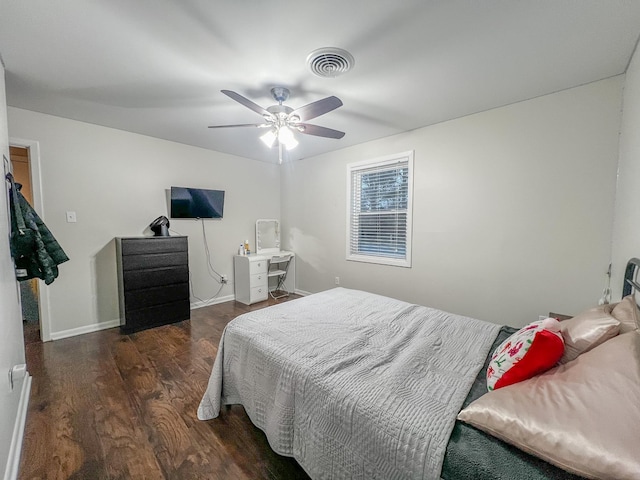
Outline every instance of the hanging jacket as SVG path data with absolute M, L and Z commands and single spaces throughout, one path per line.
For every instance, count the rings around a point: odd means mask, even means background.
M 37 278 L 44 280 L 47 285 L 51 284 L 59 274 L 58 265 L 69 260 L 67 256 L 50 231 L 20 192 L 21 184 L 14 182 L 12 175 L 8 173 L 7 177 L 11 183 L 10 205 L 11 217 L 11 251 L 15 263 L 17 280 L 22 281 Z

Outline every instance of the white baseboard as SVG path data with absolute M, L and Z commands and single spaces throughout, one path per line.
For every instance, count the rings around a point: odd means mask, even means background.
M 192 310 L 197 309 L 208 306 L 226 302 L 229 301 L 235 300 L 235 295 L 231 294 L 226 296 L 213 298 L 206 301 L 199 301 L 191 303 L 190 307 Z
M 226 302 L 235 300 L 235 295 L 231 294 L 233 295 L 228 295 L 223 297 L 219 297 L 202 302 L 198 301 L 198 302 L 191 303 L 191 310 L 197 309 L 208 306 Z M 311 295 L 311 292 L 295 289 L 294 293 L 304 296 Z
M 51 340 L 56 340 L 94 332 L 111 328 L 119 327 L 121 324 L 120 319 L 113 320 L 85 326 L 51 333 Z M 214 298 L 204 302 L 195 302 L 190 304 L 190 309 L 194 309 L 225 302 L 236 299 L 234 295 L 226 295 L 228 296 Z
M 113 320 L 85 326 L 72 329 L 65 330 L 57 332 L 51 332 L 50 336 L 52 340 L 57 340 L 65 338 L 84 334 L 112 328 L 119 327 L 120 325 L 120 319 L 115 319 L 117 320 Z
M 23 378 L 21 393 L 19 401 L 17 414 L 15 423 L 6 467 L 4 476 L 4 480 L 16 480 L 18 477 L 18 471 L 20 462 L 20 458 L 22 450 L 23 439 L 30 394 L 32 377 L 27 372 Z
M 57 340 L 70 337 L 98 331 L 111 328 L 120 327 L 120 319 L 108 321 L 99 323 L 62 331 L 58 332 L 51 332 L 51 340 Z M 233 294 L 225 296 L 211 299 L 205 301 L 198 301 L 190 304 L 190 309 L 193 310 L 208 306 L 235 300 L 235 296 Z M 294 293 L 304 296 L 311 295 L 311 292 L 296 289 Z

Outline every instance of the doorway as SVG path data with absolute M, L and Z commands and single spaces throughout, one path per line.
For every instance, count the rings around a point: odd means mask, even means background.
M 27 180 L 31 188 L 30 193 L 33 201 L 32 206 L 37 214 L 44 220 L 43 190 L 41 170 L 41 163 L 39 142 L 34 140 L 9 137 L 10 151 L 10 156 L 14 146 L 23 149 L 21 153 L 23 157 L 25 148 L 27 153 L 26 158 L 28 162 L 28 173 Z M 42 283 L 38 283 L 37 296 L 38 301 L 39 325 L 39 341 L 47 342 L 51 340 L 50 313 L 50 304 L 48 290 Z M 24 158 L 21 159 L 24 164 Z M 17 167 L 20 169 L 21 165 Z
M 25 344 L 41 341 L 40 323 L 39 289 L 38 280 L 35 278 L 27 281 L 19 282 L 24 336 Z M 30 205 L 34 206 L 33 195 L 33 188 L 31 180 L 31 170 L 29 154 L 29 149 L 25 147 L 14 146 L 10 146 L 10 157 L 13 168 L 13 175 L 16 183 L 21 185 L 20 191 Z

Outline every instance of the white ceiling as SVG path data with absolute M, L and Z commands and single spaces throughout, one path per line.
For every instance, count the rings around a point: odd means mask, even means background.
M 222 88 L 235 91 L 264 107 L 274 104 L 269 92 L 272 85 L 284 86 L 292 90 L 288 105 L 295 108 L 331 95 L 339 97 L 345 106 L 309 122 L 347 132 L 341 141 L 298 134 L 300 145 L 288 154 L 290 159 L 304 158 L 624 73 L 640 33 L 640 0 L 325 0 L 316 2 L 275 0 L 64 0 L 2 0 L 0 4 L 0 53 L 5 63 L 8 104 L 17 107 L 117 128 L 259 160 L 277 162 L 277 150 L 269 150 L 258 140 L 262 130 L 247 128 L 212 130 L 207 125 L 261 122 L 258 115 L 219 92 Z M 309 71 L 304 60 L 311 51 L 323 47 L 341 47 L 355 56 L 354 70 L 337 78 L 318 78 Z

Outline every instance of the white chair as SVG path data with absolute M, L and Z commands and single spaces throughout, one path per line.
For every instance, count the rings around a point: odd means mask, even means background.
M 277 278 L 277 284 L 274 290 L 268 290 L 272 298 L 277 299 L 289 296 L 289 292 L 284 287 L 285 282 L 290 262 L 292 258 L 293 254 L 286 254 L 282 255 L 275 255 L 269 260 L 268 275 L 268 279 L 273 278 Z M 279 293 L 278 295 L 274 295 L 274 293 Z

